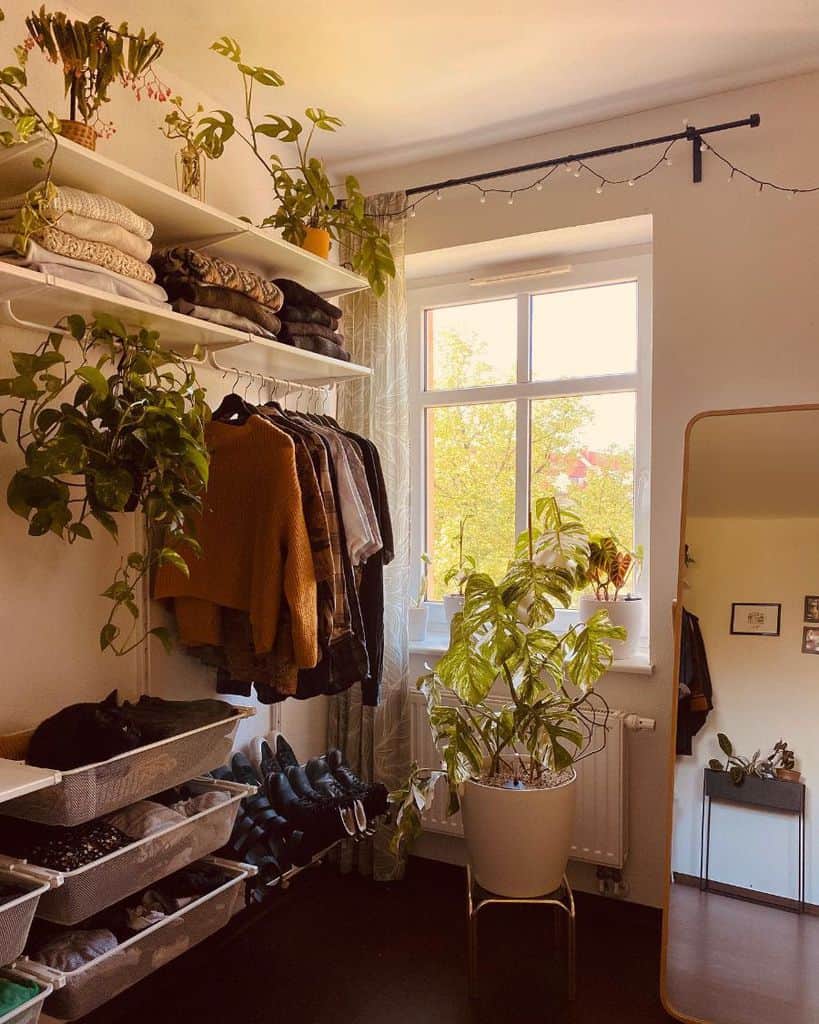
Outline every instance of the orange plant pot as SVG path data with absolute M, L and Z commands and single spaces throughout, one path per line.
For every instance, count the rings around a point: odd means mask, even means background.
M 300 247 L 324 259 L 328 259 L 331 245 L 331 239 L 329 233 L 326 229 L 318 228 L 306 227 L 306 235 Z
M 71 141 L 91 150 L 95 150 L 96 146 L 97 134 L 94 128 L 81 122 L 65 119 L 60 119 L 60 134 Z

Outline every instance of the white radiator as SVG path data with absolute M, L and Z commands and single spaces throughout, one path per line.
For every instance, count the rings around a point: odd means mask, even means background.
M 628 854 L 628 774 L 626 713 L 612 710 L 608 720 L 608 735 L 605 749 L 577 763 L 577 806 L 571 857 L 575 860 L 617 868 L 624 867 Z M 411 757 L 421 767 L 438 767 L 441 759 L 434 745 L 423 695 L 414 690 L 410 696 Z M 433 806 L 425 813 L 425 830 L 460 837 L 463 833 L 460 814 L 447 819 L 446 784 L 441 780 Z

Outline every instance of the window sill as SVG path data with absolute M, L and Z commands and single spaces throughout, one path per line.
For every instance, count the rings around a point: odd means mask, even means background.
M 631 658 L 615 661 L 606 674 L 614 673 L 650 676 L 654 674 L 654 666 L 650 659 L 648 652 L 641 652 Z M 413 656 L 431 655 L 440 656 L 448 649 L 448 637 L 444 635 L 433 635 L 422 641 L 409 641 L 409 654 Z

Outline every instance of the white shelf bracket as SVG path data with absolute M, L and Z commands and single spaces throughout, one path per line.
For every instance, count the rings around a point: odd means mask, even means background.
M 35 332 L 39 334 L 49 334 L 54 333 L 64 335 L 68 333 L 67 329 L 56 327 L 52 325 L 46 325 L 20 317 L 14 311 L 12 305 L 12 299 L 5 299 L 0 304 L 0 320 L 3 326 Z

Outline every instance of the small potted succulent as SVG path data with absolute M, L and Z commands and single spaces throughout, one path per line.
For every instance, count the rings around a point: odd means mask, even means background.
M 611 622 L 625 629 L 627 638 L 614 644 L 614 659 L 622 659 L 630 657 L 637 653 L 643 631 L 643 602 L 639 595 L 622 592 L 641 564 L 643 556 L 641 547 L 631 551 L 611 535 L 595 534 L 590 537 L 590 554 L 581 584 L 592 592 L 581 595 L 579 607 L 581 621 L 589 621 L 599 610 L 605 610 Z
M 124 22 L 116 29 L 101 14 L 84 21 L 72 18 L 62 11 L 48 12 L 44 6 L 26 17 L 27 38 L 20 49 L 23 55 L 37 47 L 51 63 L 60 65 L 64 77 L 65 95 L 69 97 L 69 118 L 60 120 L 62 136 L 93 150 L 98 136 L 109 137 L 115 130 L 112 124 L 101 119 L 100 109 L 109 101 L 109 88 L 116 82 L 133 90 L 139 100 L 144 92 L 148 97 L 163 101 L 171 94 L 157 77 L 152 66 L 163 52 L 164 44 L 155 33 L 147 34 L 143 28 L 134 34 Z
M 448 589 L 443 598 L 444 611 L 447 623 L 451 623 L 455 614 L 463 610 L 464 604 L 464 589 L 469 573 L 476 570 L 476 561 L 474 557 L 465 553 L 464 548 L 465 527 L 470 515 L 466 515 L 459 520 L 458 533 L 458 561 L 445 572 L 443 579 L 444 585 L 448 588 L 455 587 L 455 591 Z
M 780 740 L 774 746 L 770 759 L 773 765 L 778 779 L 791 782 L 799 782 L 801 778 L 801 772 L 795 768 L 796 760 L 795 753 L 790 749 L 785 740 Z
M 408 611 L 408 637 L 411 642 L 419 642 L 425 640 L 428 620 L 428 609 L 426 603 L 428 591 L 428 571 L 431 560 L 427 553 L 422 553 L 419 588 L 415 598 L 411 599 Z

